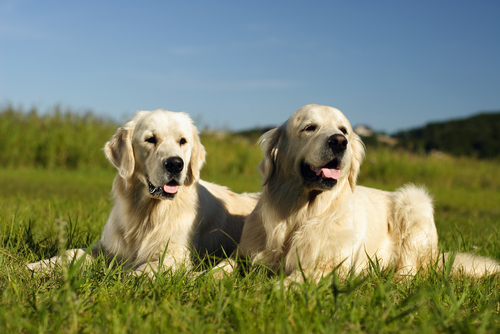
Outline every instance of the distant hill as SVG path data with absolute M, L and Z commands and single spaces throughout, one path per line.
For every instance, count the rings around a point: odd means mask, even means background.
M 467 118 L 440 122 L 430 123 L 422 127 L 396 133 L 394 137 L 398 139 L 398 146 L 414 151 L 428 153 L 434 150 L 440 151 L 458 156 L 472 156 L 480 158 L 496 158 L 500 157 L 500 112 L 483 113 Z
M 362 139 L 365 145 L 373 147 L 381 146 L 400 147 L 414 152 L 425 153 L 430 153 L 434 151 L 439 151 L 456 156 L 466 156 L 484 159 L 500 158 L 500 112 L 481 113 L 468 118 L 430 123 L 422 127 L 398 132 L 392 135 L 388 135 L 374 131 L 369 126 L 363 125 L 356 126 L 354 130 Z M 240 131 L 234 133 L 247 138 L 254 144 L 262 134 L 276 126 L 267 126 Z

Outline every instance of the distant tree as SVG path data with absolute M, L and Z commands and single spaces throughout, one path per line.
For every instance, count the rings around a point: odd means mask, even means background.
M 483 113 L 464 119 L 453 120 L 445 122 L 440 122 L 430 123 L 423 127 L 399 132 L 394 135 L 399 141 L 399 145 L 410 150 L 420 152 L 430 152 L 434 150 L 442 151 L 457 156 L 474 156 L 480 158 L 496 158 L 500 156 L 500 112 L 493 113 Z

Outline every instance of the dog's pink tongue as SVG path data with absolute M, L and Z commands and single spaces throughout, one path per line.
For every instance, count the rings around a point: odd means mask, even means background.
M 340 170 L 338 169 L 320 168 L 315 168 L 315 171 L 317 175 L 323 174 L 323 177 L 327 178 L 331 178 L 337 180 L 340 176 Z
M 173 185 L 171 186 L 166 184 L 163 186 L 163 190 L 167 193 L 173 194 L 177 193 L 178 189 L 178 185 Z

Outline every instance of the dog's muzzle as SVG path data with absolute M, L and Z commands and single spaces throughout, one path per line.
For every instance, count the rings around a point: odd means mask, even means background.
M 178 192 L 179 184 L 177 180 L 180 174 L 184 168 L 184 161 L 179 157 L 169 157 L 164 161 L 163 166 L 164 169 L 167 173 L 169 175 L 170 181 L 161 186 L 153 185 L 149 179 L 147 180 L 148 184 L 149 192 L 151 197 L 159 199 L 173 199 Z
M 322 166 L 318 167 L 312 166 L 303 161 L 301 164 L 301 174 L 304 179 L 310 188 L 318 188 L 324 190 L 328 190 L 332 188 L 336 185 L 341 172 L 340 167 L 340 159 L 336 158 Z
M 323 166 L 313 166 L 303 161 L 300 167 L 301 174 L 309 187 L 312 188 L 324 190 L 328 190 L 337 184 L 339 178 L 341 173 L 341 164 L 342 158 L 347 147 L 348 142 L 346 137 L 340 134 L 334 134 L 328 138 L 326 143 L 328 156 L 335 157 Z
M 179 185 L 177 181 L 173 180 L 162 186 L 157 187 L 154 185 L 148 180 L 147 179 L 149 190 L 149 192 L 152 197 L 159 199 L 173 199 L 177 193 Z

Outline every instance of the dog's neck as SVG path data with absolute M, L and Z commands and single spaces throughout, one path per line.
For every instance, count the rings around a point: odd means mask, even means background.
M 189 186 L 180 186 L 177 193 L 173 199 L 160 200 L 150 197 L 147 186 L 140 180 L 136 177 L 132 176 L 131 178 L 125 179 L 118 175 L 114 179 L 113 188 L 116 201 L 120 201 L 127 213 L 124 217 L 129 217 L 130 225 L 142 229 L 146 232 L 154 228 L 151 222 L 164 222 L 168 223 L 169 217 L 175 217 L 184 209 L 186 205 L 196 205 L 196 200 L 193 198 L 184 198 L 189 194 L 196 196 L 196 187 L 194 183 Z M 193 187 L 195 191 L 188 191 L 187 187 Z M 161 219 L 155 219 L 155 215 L 161 215 Z
M 343 216 L 353 207 L 348 202 L 353 200 L 351 188 L 347 180 L 336 185 L 334 189 L 327 191 L 304 190 L 303 185 L 287 180 L 283 180 L 290 183 L 269 182 L 264 189 L 261 199 L 261 203 L 265 203 L 261 218 L 268 235 L 266 247 L 274 252 L 267 253 L 265 262 L 272 268 L 277 269 L 283 261 L 287 262 L 286 268 L 293 268 L 297 254 L 291 254 L 286 261 L 288 252 L 293 251 L 296 237 L 307 231 L 321 234 L 329 224 L 335 224 L 344 222 Z M 310 258 L 317 258 L 313 253 Z
M 300 181 L 287 179 L 289 180 L 272 180 L 264 189 L 262 196 L 272 211 L 274 215 L 282 221 L 284 220 L 291 221 L 297 220 L 305 222 L 311 217 L 318 217 L 324 214 L 330 214 L 325 209 L 338 208 L 335 212 L 340 213 L 341 209 L 346 206 L 343 204 L 353 198 L 347 194 L 352 194 L 349 184 L 346 179 L 342 180 L 331 190 L 325 191 L 305 189 L 303 185 Z

